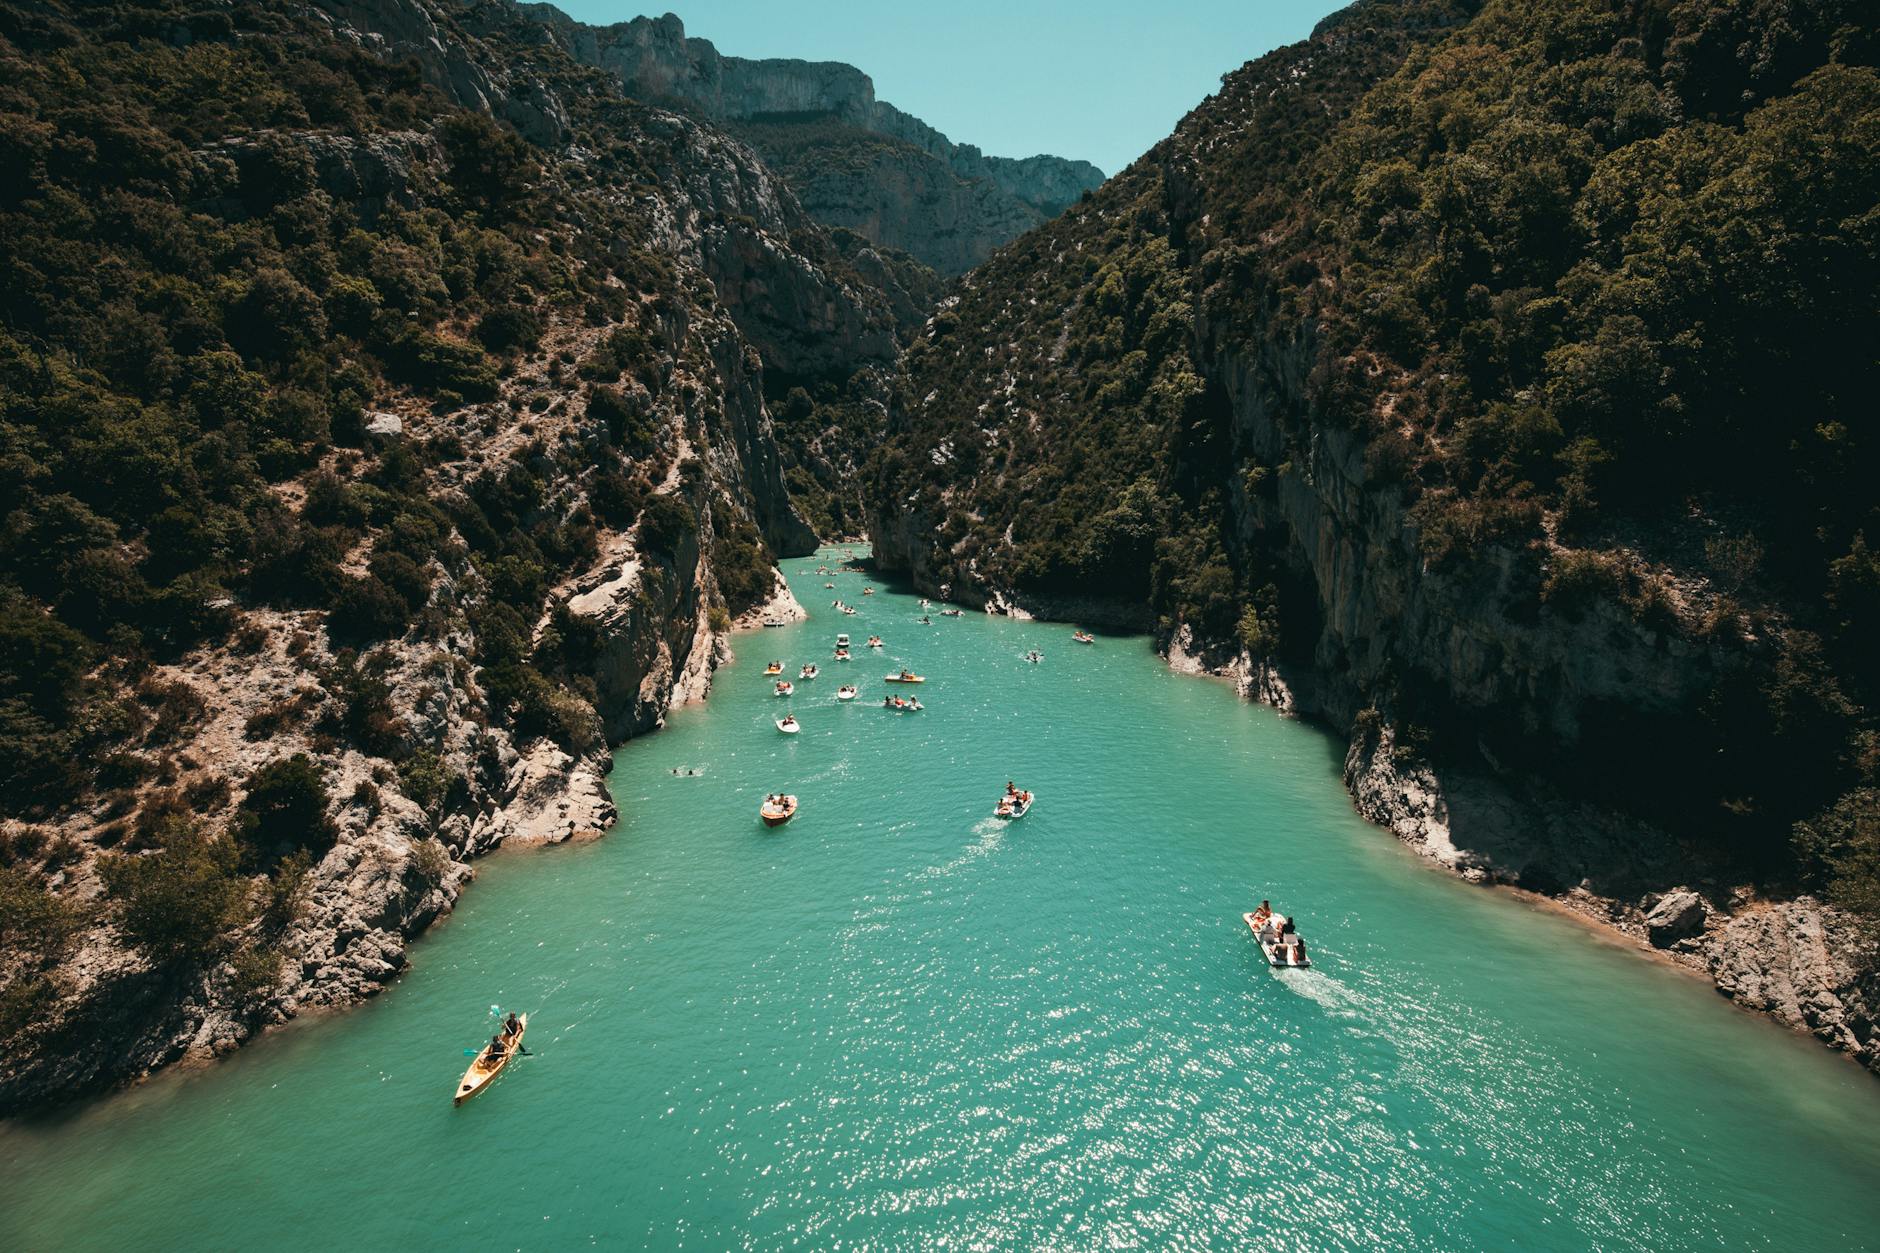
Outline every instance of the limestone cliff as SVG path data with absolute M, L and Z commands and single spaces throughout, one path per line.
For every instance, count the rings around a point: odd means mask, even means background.
M 1057 213 L 1103 181 L 1102 172 L 1087 162 L 1042 155 L 1019 159 L 988 156 L 972 145 L 955 143 L 927 124 L 876 98 L 872 81 L 863 71 L 842 63 L 721 56 L 708 40 L 686 37 L 680 19 L 670 14 L 598 28 L 573 21 L 550 5 L 522 5 L 577 60 L 609 70 L 636 97 L 672 105 L 731 129 L 746 138 L 789 183 L 810 215 L 829 225 L 854 229 L 876 242 L 908 253 L 946 275 L 961 273 L 1018 234 Z
M 351 361 L 362 410 L 341 444 L 310 442 L 307 467 L 253 488 L 263 528 L 328 526 L 341 587 L 362 587 L 396 567 L 419 603 L 366 627 L 300 592 L 267 595 L 236 566 L 211 607 L 225 627 L 171 653 L 108 663 L 135 675 L 136 691 L 180 712 L 162 733 L 124 748 L 146 770 L 109 794 L 85 793 L 0 831 L 0 866 L 56 901 L 73 934 L 41 952 L 0 952 L 0 992 L 38 995 L 32 1020 L 11 1023 L 0 1065 L 0 1114 L 136 1078 L 177 1059 L 218 1055 L 308 1007 L 344 1005 L 375 993 L 405 970 L 409 942 L 452 905 L 490 849 L 595 837 L 617 819 L 603 783 L 612 744 L 658 727 L 672 703 L 704 694 L 734 617 L 773 584 L 772 555 L 808 552 L 817 539 L 792 502 L 765 394 L 765 371 L 839 374 L 887 365 L 895 353 L 896 271 L 829 237 L 744 144 L 694 119 L 626 101 L 601 74 L 569 63 L 508 5 L 459 6 L 423 0 L 325 0 L 282 10 L 264 33 L 344 62 L 343 47 L 420 77 L 438 117 L 239 130 L 175 155 L 202 221 L 250 220 L 261 180 L 300 170 L 299 239 L 325 240 L 324 214 L 339 222 L 349 255 L 380 258 L 366 278 L 337 282 L 326 250 L 325 299 L 309 291 L 301 320 L 358 326 L 334 350 Z M 303 870 L 241 866 L 242 911 L 208 958 L 157 954 L 135 942 L 107 895 L 107 867 L 159 854 L 173 818 L 235 843 L 249 784 L 265 766 L 296 757 L 319 779 L 323 812 L 299 815 L 314 838 Z M 469 165 L 488 158 L 527 183 L 526 202 L 465 201 Z M 488 276 L 420 254 L 468 216 Z M 469 329 L 500 314 L 526 329 L 489 361 Z M 513 126 L 527 144 L 475 129 L 477 151 L 451 145 L 466 115 Z M 378 313 L 411 289 L 411 311 Z

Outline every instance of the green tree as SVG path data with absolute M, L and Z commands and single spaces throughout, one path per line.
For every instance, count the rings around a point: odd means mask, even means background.
M 198 963 L 230 948 L 253 912 L 253 885 L 240 871 L 240 850 L 232 840 L 208 836 L 196 824 L 174 819 L 162 835 L 162 850 L 145 855 L 110 855 L 99 863 L 108 901 L 115 907 L 118 924 L 127 938 L 156 962 Z
M 304 850 L 317 855 L 331 847 L 338 834 L 328 815 L 330 799 L 322 766 L 304 753 L 277 759 L 258 768 L 245 783 L 246 794 L 238 810 L 238 828 L 244 844 L 250 847 L 263 865 L 272 866 L 295 851 Z

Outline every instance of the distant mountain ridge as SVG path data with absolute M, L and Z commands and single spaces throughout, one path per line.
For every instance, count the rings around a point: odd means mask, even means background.
M 1103 172 L 1090 162 L 1045 155 L 1017 158 L 989 156 L 973 145 L 954 142 L 925 122 L 877 98 L 870 75 L 847 63 L 723 56 L 709 40 L 687 36 L 678 16 L 644 17 L 600 28 L 575 21 L 548 3 L 518 6 L 549 30 L 554 41 L 578 61 L 612 72 L 629 94 L 689 111 L 745 137 L 793 185 L 808 212 L 827 224 L 856 229 L 875 242 L 902 249 L 943 273 L 959 273 L 984 259 L 993 249 L 1058 213 L 1104 181 Z

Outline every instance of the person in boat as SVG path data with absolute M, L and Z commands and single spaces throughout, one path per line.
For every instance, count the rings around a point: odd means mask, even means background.
M 1292 957 L 1295 965 L 1305 965 L 1307 961 L 1305 943 L 1302 937 L 1295 937 L 1292 949 Z
M 500 1034 L 493 1037 L 486 1051 L 485 1064 L 493 1064 L 505 1056 L 508 1051 L 505 1035 Z
M 1272 916 L 1270 902 L 1263 900 L 1259 908 L 1253 915 L 1253 924 L 1256 930 L 1262 928 Z
M 520 1034 L 522 1027 L 517 1015 L 512 1011 L 507 1016 L 504 1022 L 503 1034 L 505 1038 L 512 1038 Z

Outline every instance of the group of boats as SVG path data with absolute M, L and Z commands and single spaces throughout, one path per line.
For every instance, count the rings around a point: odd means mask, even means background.
M 1299 969 L 1311 966 L 1305 943 L 1291 918 L 1277 914 L 1265 900 L 1258 910 L 1241 915 L 1271 967 Z M 459 1105 L 485 1088 L 522 1049 L 522 1038 L 529 1016 L 511 1014 L 501 1033 L 479 1051 L 460 1083 L 453 1101 Z M 994 806 L 993 817 L 1007 822 L 1025 817 L 1036 803 L 1035 793 L 1009 782 Z M 758 815 L 766 827 L 779 827 L 794 818 L 801 807 L 797 795 L 779 792 L 764 796 Z M 792 696 L 796 686 L 782 676 L 785 663 L 774 659 L 765 669 L 765 675 L 776 679 L 775 696 Z M 922 711 L 920 700 L 891 694 L 884 697 L 883 708 L 899 712 Z M 898 673 L 884 676 L 885 683 L 924 684 L 925 677 L 903 667 Z M 802 729 L 793 713 L 787 713 L 774 723 L 781 733 L 795 735 Z M 834 654 L 837 661 L 850 660 L 850 636 L 844 633 L 836 635 Z M 860 695 L 857 685 L 845 684 L 836 689 L 836 701 L 853 702 Z M 808 662 L 799 669 L 798 681 L 816 680 L 820 667 Z M 1095 637 L 1080 629 L 1071 636 L 1076 643 L 1093 645 Z M 1035 664 L 1043 661 L 1043 654 L 1034 648 L 1024 655 L 1024 661 Z M 881 636 L 871 634 L 866 645 L 876 650 L 883 647 Z M 942 609 L 942 615 L 960 617 L 959 609 Z M 852 615 L 856 610 L 837 601 L 835 606 Z M 826 566 L 817 568 L 820 574 L 834 573 Z M 872 595 L 873 588 L 864 588 L 863 595 Z M 923 610 L 930 602 L 921 600 Z

